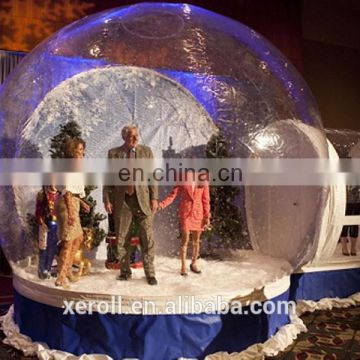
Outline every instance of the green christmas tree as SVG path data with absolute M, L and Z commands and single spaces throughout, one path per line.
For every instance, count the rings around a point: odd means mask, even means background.
M 81 132 L 80 127 L 76 121 L 70 121 L 64 125 L 60 125 L 60 132 L 51 139 L 50 144 L 50 153 L 52 158 L 65 158 L 65 145 L 67 140 L 75 138 L 81 138 Z
M 239 247 L 243 240 L 245 224 L 239 207 L 235 202 L 240 193 L 240 189 L 241 188 L 229 185 L 223 186 L 210 186 L 211 208 L 211 225 L 210 229 L 204 232 L 204 237 L 208 243 L 208 250 L 211 256 L 215 246 L 223 245 L 224 247 L 231 248 Z M 206 147 L 206 154 L 207 158 L 228 158 L 229 154 L 227 148 L 227 144 L 225 138 L 221 133 L 212 137 Z
M 27 213 L 26 216 L 26 220 L 27 226 L 25 231 L 28 238 L 31 239 L 32 243 L 34 247 L 34 255 L 38 255 L 39 251 L 38 242 L 38 236 L 39 226 L 35 216 L 33 213 Z
M 81 223 L 82 227 L 87 227 L 93 229 L 93 238 L 92 247 L 94 248 L 99 246 L 101 242 L 105 239 L 106 233 L 100 226 L 101 221 L 105 220 L 106 216 L 102 214 L 95 211 L 97 203 L 95 199 L 89 194 L 98 187 L 92 186 L 85 186 L 85 195 L 86 193 L 85 201 L 89 204 L 91 212 L 87 213 L 81 210 L 80 215 Z

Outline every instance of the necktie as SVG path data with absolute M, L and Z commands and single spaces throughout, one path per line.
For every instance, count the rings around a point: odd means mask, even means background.
M 130 196 L 134 194 L 135 190 L 135 186 L 133 184 L 129 184 L 127 187 L 126 192 Z M 130 149 L 127 154 L 127 158 L 130 159 L 135 159 L 135 149 Z M 131 181 L 133 181 L 133 173 L 132 169 L 133 165 L 133 161 L 131 160 L 129 160 L 130 182 Z

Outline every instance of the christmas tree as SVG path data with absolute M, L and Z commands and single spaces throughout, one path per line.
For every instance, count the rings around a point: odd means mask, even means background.
M 105 220 L 106 216 L 102 214 L 95 211 L 97 203 L 95 199 L 89 194 L 98 187 L 92 186 L 85 186 L 85 193 L 86 195 L 85 200 L 90 207 L 90 211 L 91 212 L 87 213 L 81 210 L 80 213 L 80 218 L 82 227 L 85 227 L 93 229 L 93 235 L 92 248 L 98 247 L 103 240 L 106 238 L 106 233 L 100 226 L 101 221 Z
M 244 230 L 246 227 L 239 207 L 238 200 L 241 191 L 239 186 L 224 185 L 224 186 L 210 186 L 211 208 L 211 227 L 204 232 L 204 238 L 207 239 L 209 255 L 211 255 L 215 247 L 238 248 L 244 241 Z M 225 138 L 222 134 L 218 134 L 210 139 L 206 147 L 206 154 L 207 158 L 228 158 L 229 155 Z
M 81 133 L 80 126 L 75 121 L 71 121 L 63 125 L 60 126 L 60 132 L 56 135 L 50 140 L 50 153 L 52 158 L 65 158 L 65 145 L 67 140 L 75 138 L 81 138 Z
M 25 230 L 27 237 L 31 240 L 34 247 L 34 254 L 36 257 L 39 253 L 38 238 L 39 229 L 39 225 L 34 214 L 32 213 L 27 213 L 26 216 L 26 220 L 27 226 Z

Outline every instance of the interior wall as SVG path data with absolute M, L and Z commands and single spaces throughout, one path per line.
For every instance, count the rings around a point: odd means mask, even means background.
M 330 128 L 360 130 L 360 73 L 359 69 L 360 61 L 360 52 L 354 49 L 335 45 L 312 41 L 304 41 L 304 76 L 316 99 L 319 107 L 323 122 L 325 127 Z
M 360 61 L 360 2 L 356 0 L 302 0 L 303 57 L 304 61 L 304 76 L 318 103 L 324 126 L 332 128 L 360 130 L 360 73 L 359 69 Z

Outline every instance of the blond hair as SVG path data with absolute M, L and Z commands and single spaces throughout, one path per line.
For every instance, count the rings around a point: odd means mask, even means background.
M 75 156 L 75 152 L 78 146 L 81 144 L 83 145 L 85 151 L 86 145 L 86 144 L 84 140 L 80 138 L 69 138 L 65 143 L 64 151 L 66 159 L 67 158 L 74 158 Z

